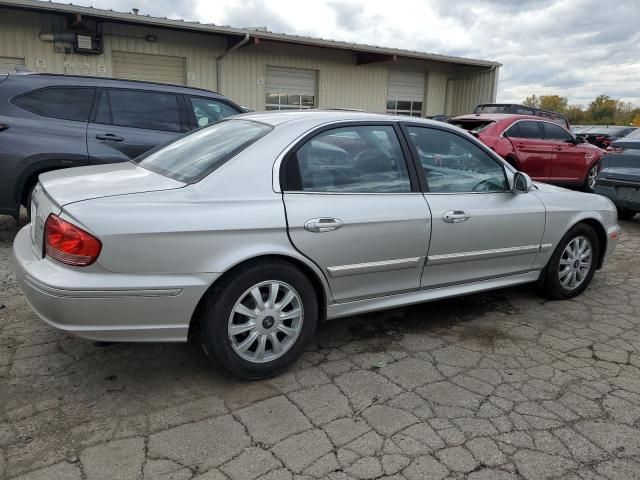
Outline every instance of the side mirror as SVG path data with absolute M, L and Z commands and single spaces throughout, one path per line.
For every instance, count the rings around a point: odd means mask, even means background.
M 512 191 L 515 193 L 527 193 L 531 191 L 533 184 L 531 178 L 525 173 L 519 171 L 515 173 L 513 180 L 513 187 Z

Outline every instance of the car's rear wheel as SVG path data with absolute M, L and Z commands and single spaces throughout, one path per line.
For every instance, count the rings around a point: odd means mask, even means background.
M 585 191 L 591 193 L 595 192 L 596 185 L 596 181 L 599 171 L 598 165 L 596 162 L 589 170 L 586 177 L 584 187 Z
M 543 289 L 546 296 L 551 299 L 565 299 L 577 296 L 587 288 L 593 277 L 597 268 L 600 252 L 597 235 L 593 228 L 586 224 L 578 224 L 569 230 L 559 243 L 547 265 L 544 274 Z
M 227 281 L 213 288 L 206 301 L 201 317 L 201 345 L 213 362 L 234 375 L 249 379 L 265 378 L 275 375 L 288 368 L 300 355 L 316 329 L 319 308 L 317 296 L 312 284 L 306 276 L 294 266 L 284 261 L 271 261 L 257 263 L 240 269 Z
M 622 220 L 626 220 L 626 221 L 630 220 L 638 213 L 630 209 L 622 207 L 617 207 L 618 213 L 618 218 Z

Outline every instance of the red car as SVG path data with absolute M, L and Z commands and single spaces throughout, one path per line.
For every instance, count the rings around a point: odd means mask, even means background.
M 603 150 L 575 136 L 562 126 L 552 121 L 533 116 L 509 114 L 482 114 L 456 117 L 449 122 L 468 131 L 477 137 L 517 169 L 526 173 L 536 181 L 572 186 L 579 186 L 590 192 L 595 191 L 595 183 L 598 172 L 598 166 Z

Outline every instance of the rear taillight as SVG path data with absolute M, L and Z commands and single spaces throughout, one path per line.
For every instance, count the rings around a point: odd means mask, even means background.
M 54 214 L 50 214 L 45 224 L 45 253 L 52 258 L 64 264 L 75 266 L 87 266 L 95 262 L 100 253 L 102 245 L 100 241 L 94 236 L 82 229 L 60 218 Z

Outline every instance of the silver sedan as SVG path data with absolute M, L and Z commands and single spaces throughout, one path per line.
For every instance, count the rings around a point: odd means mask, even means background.
M 620 232 L 614 205 L 604 197 L 533 183 L 469 134 L 447 124 L 412 118 L 352 112 L 315 111 L 245 114 L 205 127 L 127 163 L 69 169 L 43 174 L 33 195 L 31 223 L 20 231 L 14 242 L 15 272 L 28 301 L 39 316 L 50 325 L 87 339 L 103 341 L 197 341 L 216 364 L 241 377 L 258 378 L 273 375 L 290 366 L 323 320 L 537 281 L 548 298 L 565 299 L 579 295 L 615 248 Z

